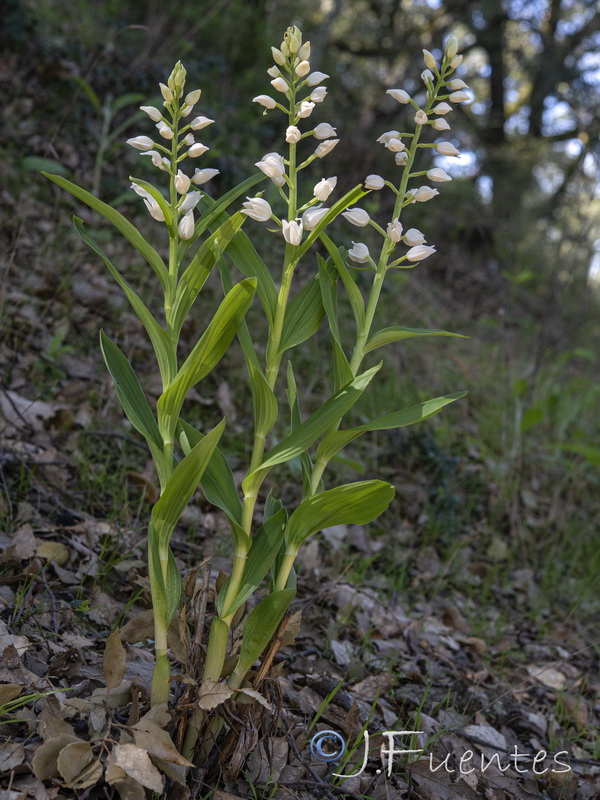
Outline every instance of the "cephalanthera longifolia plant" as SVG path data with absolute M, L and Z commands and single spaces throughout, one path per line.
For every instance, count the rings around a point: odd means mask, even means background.
M 449 127 L 445 117 L 456 103 L 468 99 L 463 81 L 448 79 L 460 62 L 454 37 L 449 39 L 441 65 L 426 51 L 421 106 L 402 89 L 388 90 L 395 100 L 411 109 L 408 131 L 389 130 L 378 139 L 394 156 L 397 176 L 390 180 L 373 174 L 330 206 L 324 206 L 336 188 L 337 178 L 312 174 L 310 192 L 304 179 L 338 143 L 335 127 L 323 122 L 312 128 L 309 119 L 316 105 L 326 99 L 325 74 L 310 70 L 310 45 L 296 27 L 288 29 L 280 49 L 272 48 L 275 65 L 268 70 L 277 98 L 260 94 L 254 102 L 284 115 L 286 154 L 268 153 L 257 164 L 260 172 L 217 200 L 194 187 L 206 184 L 218 171 L 207 167 L 190 172 L 188 164 L 209 150 L 195 136 L 214 121 L 193 112 L 201 90 L 185 91 L 186 71 L 179 62 L 161 89 L 165 108 L 141 107 L 156 124 L 158 135 L 128 139 L 163 174 L 165 190 L 135 177 L 131 186 L 169 238 L 168 264 L 133 225 L 118 212 L 76 185 L 54 174 L 47 177 L 105 216 L 132 244 L 156 273 L 164 298 L 164 312 L 156 318 L 76 217 L 74 223 L 81 238 L 97 252 L 125 293 L 144 326 L 154 348 L 163 389 L 154 414 L 127 358 L 103 332 L 101 336 L 102 352 L 127 418 L 146 439 L 154 459 L 162 493 L 151 514 L 148 541 L 149 574 L 154 611 L 156 658 L 151 703 L 168 702 L 170 675 L 166 630 L 181 604 L 181 576 L 168 544 L 182 512 L 200 482 L 206 498 L 230 518 L 234 552 L 231 572 L 218 595 L 209 635 L 203 677 L 206 682 L 225 680 L 232 691 L 241 687 L 250 668 L 266 648 L 295 594 L 294 562 L 301 544 L 328 525 L 370 522 L 386 509 L 395 493 L 392 486 L 380 480 L 367 480 L 325 489 L 323 477 L 330 461 L 341 449 L 366 432 L 407 426 L 433 415 L 465 393 L 442 396 L 354 427 L 340 427 L 345 417 L 375 377 L 383 364 L 362 368 L 366 357 L 379 347 L 411 337 L 456 335 L 445 331 L 392 326 L 372 331 L 380 294 L 388 270 L 411 268 L 434 252 L 418 229 L 402 229 L 403 208 L 435 197 L 437 190 L 421 184 L 423 176 L 437 184 L 451 179 L 442 168 L 414 169 L 417 154 L 459 155 L 453 144 L 431 140 Z M 196 430 L 181 417 L 186 393 L 209 373 L 226 352 L 236 334 L 244 354 L 253 402 L 253 446 L 240 497 L 226 456 L 219 447 L 225 420 L 209 432 Z M 325 316 L 331 336 L 333 379 L 331 395 L 310 417 L 303 416 L 292 360 L 293 349 L 316 332 Z M 196 345 L 184 359 L 179 352 L 180 331 L 214 265 L 219 269 L 225 295 Z M 303 480 L 294 509 L 287 510 L 277 498 L 276 483 L 261 504 L 261 520 L 255 519 L 259 494 L 270 471 L 294 459 L 300 459 Z M 271 224 L 251 230 L 258 240 L 270 234 L 283 237 L 286 247 L 278 286 L 241 227 L 248 218 Z M 371 255 L 366 245 L 355 241 L 347 254 L 324 231 L 340 214 L 355 227 L 373 226 L 382 239 L 379 254 Z M 386 189 L 394 193 L 393 219 L 382 227 L 355 203 L 370 192 Z M 264 361 L 244 318 L 256 292 L 264 313 L 268 332 Z M 243 621 L 243 633 L 224 671 L 233 626 L 238 624 L 242 608 L 270 574 L 267 592 Z M 240 210 L 228 213 L 254 186 L 268 178 L 276 185 L 284 212 L 279 216 L 260 194 L 244 201 Z M 355 320 L 354 342 L 338 323 L 338 291 L 345 293 Z M 299 261 L 308 255 L 313 277 L 293 294 L 292 284 Z M 366 298 L 354 280 L 353 269 L 365 269 L 371 283 Z M 276 391 L 282 371 L 285 375 L 288 412 L 283 416 Z M 232 264 L 246 277 L 234 285 L 230 272 Z M 313 244 L 321 243 L 327 258 L 309 252 Z M 278 443 L 268 445 L 278 422 Z M 192 726 L 197 731 L 203 719 L 196 717 Z

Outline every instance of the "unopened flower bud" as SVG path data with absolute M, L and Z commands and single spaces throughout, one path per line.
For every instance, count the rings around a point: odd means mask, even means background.
M 298 52 L 300 46 L 300 42 L 298 36 L 290 32 L 286 32 L 285 36 L 286 36 L 288 48 L 289 48 L 290 54 L 294 54 Z
M 353 208 L 342 212 L 342 216 L 352 224 L 358 227 L 365 227 L 370 221 L 369 214 L 363 209 L 357 208 Z
M 450 68 L 453 70 L 457 69 L 463 61 L 463 56 L 461 53 L 460 55 L 456 55 L 452 60 L 450 64 Z
M 173 102 L 173 94 L 171 90 L 166 84 L 160 83 L 159 86 L 163 97 L 166 103 Z
M 150 150 L 154 146 L 154 142 L 147 136 L 140 136 L 129 139 L 125 142 L 136 149 L 144 151 Z
M 191 114 L 193 110 L 193 106 L 183 106 L 180 111 L 180 115 L 183 119 L 183 117 L 187 117 Z
M 282 231 L 285 241 L 292 245 L 296 246 L 300 245 L 302 238 L 302 232 L 303 228 L 301 220 L 293 221 L 282 220 Z
M 307 209 L 302 216 L 302 225 L 304 230 L 311 230 L 320 222 L 330 209 L 326 207 L 324 208 L 319 206 Z
M 315 104 L 314 102 L 302 101 L 298 110 L 298 114 L 299 118 L 306 118 L 311 115 L 314 108 Z
M 450 126 L 448 122 L 443 118 L 437 118 L 432 121 L 432 127 L 436 130 L 440 131 L 445 130 L 449 130 Z
M 310 64 L 307 60 L 303 60 L 295 67 L 295 72 L 298 77 L 303 77 L 310 72 Z
M 446 43 L 445 50 L 446 57 L 451 60 L 455 57 L 458 51 L 458 42 L 455 36 L 451 35 L 448 39 Z
M 431 52 L 425 49 L 423 49 L 424 62 L 429 69 L 434 70 L 438 67 L 437 66 L 435 58 Z
M 445 115 L 453 110 L 451 106 L 447 102 L 442 102 L 433 108 L 433 112 L 439 115 Z
M 315 71 L 308 76 L 307 81 L 308 86 L 313 87 L 320 83 L 325 79 L 329 78 L 329 75 L 319 71 Z
M 174 134 L 172 129 L 166 124 L 159 124 L 158 131 L 161 136 L 165 139 L 169 140 L 173 139 Z
M 370 174 L 366 179 L 364 185 L 366 190 L 380 190 L 384 187 L 385 183 L 384 179 L 380 176 L 376 174 Z
M 286 64 L 286 59 L 283 53 L 278 49 L 274 47 L 271 47 L 272 56 L 276 64 L 282 66 Z
M 370 256 L 368 248 L 364 243 L 356 242 L 352 242 L 353 246 L 348 252 L 348 256 L 354 261 L 358 263 L 365 263 L 370 260 Z
M 194 209 L 197 204 L 202 197 L 202 193 L 197 191 L 193 191 L 186 194 L 179 206 L 178 209 L 181 214 L 184 214 Z
M 314 103 L 321 103 L 325 98 L 327 94 L 327 90 L 326 87 L 316 87 L 311 93 L 308 99 Z
M 408 246 L 413 247 L 419 245 L 424 244 L 426 241 L 425 237 L 422 232 L 415 228 L 411 228 L 402 236 L 403 240 Z
M 452 180 L 451 176 L 446 173 L 444 169 L 438 168 L 433 168 L 428 170 L 426 174 L 428 179 L 434 182 L 446 182 Z
M 310 42 L 308 41 L 302 45 L 298 51 L 297 55 L 301 62 L 310 58 L 311 50 Z
M 184 174 L 180 168 L 175 177 L 174 182 L 176 190 L 179 194 L 183 194 L 187 193 L 190 187 L 191 182 L 189 177 Z
M 268 153 L 260 161 L 255 164 L 261 171 L 275 182 L 278 186 L 283 185 L 284 179 L 285 167 L 282 156 L 276 153 Z
M 403 226 L 396 217 L 393 221 L 388 224 L 386 231 L 387 235 L 393 243 L 397 243 L 400 241 L 402 234 Z
M 386 91 L 386 93 L 393 97 L 396 101 L 402 104 L 406 104 L 410 102 L 410 95 L 405 91 L 401 89 L 391 89 Z
M 184 144 L 188 146 L 188 147 L 192 146 L 195 142 L 194 136 L 191 132 L 190 134 L 186 135 L 184 139 Z
M 282 77 L 278 77 L 271 81 L 271 85 L 279 92 L 285 93 L 289 91 L 289 86 L 286 80 Z
M 452 91 L 456 91 L 464 89 L 468 89 L 468 85 L 464 81 L 460 79 L 454 79 L 448 83 L 448 88 Z
M 272 78 L 276 78 L 280 76 L 281 76 L 281 72 L 277 66 L 272 66 L 267 70 L 267 74 Z
M 292 125 L 286 129 L 286 134 L 285 138 L 286 142 L 297 144 L 301 137 L 301 132 L 297 127 Z
M 434 76 L 430 70 L 427 69 L 422 72 L 420 77 L 427 87 L 429 84 L 433 84 L 434 80 Z
M 162 210 L 156 200 L 150 196 L 144 199 L 144 203 L 148 211 L 154 220 L 161 222 L 165 222 L 165 218 Z
M 418 110 L 414 118 L 415 123 L 418 125 L 423 125 L 427 123 L 428 122 L 428 118 L 425 112 L 421 110 Z
M 289 48 L 289 47 L 286 41 L 283 41 L 280 46 L 280 50 L 283 56 L 287 59 L 291 54 Z
M 431 199 L 435 196 L 439 194 L 438 190 L 432 188 L 428 186 L 421 186 L 414 193 L 413 197 L 416 202 L 425 202 Z
M 460 156 L 460 153 L 454 145 L 449 142 L 442 142 L 437 144 L 435 149 L 440 155 L 449 156 Z
M 322 122 L 316 126 L 313 132 L 314 137 L 318 139 L 326 139 L 329 137 L 334 137 L 336 134 L 336 128 L 332 127 L 329 123 Z
M 390 138 L 385 145 L 386 148 L 395 153 L 400 152 L 405 150 L 406 148 L 405 144 L 399 139 L 395 138 Z
M 220 171 L 216 169 L 197 169 L 196 167 L 194 176 L 192 179 L 193 183 L 197 185 L 202 185 L 210 180 L 218 174 L 220 174 Z
M 457 103 L 468 101 L 472 98 L 464 91 L 455 91 L 450 94 L 449 97 L 450 102 Z
M 184 101 L 186 105 L 190 106 L 194 106 L 199 100 L 201 96 L 201 90 L 197 89 L 190 92 L 186 95 Z
M 271 97 L 267 95 L 260 95 L 253 98 L 253 102 L 255 102 L 263 106 L 267 109 L 271 109 L 275 108 L 277 104 L 275 100 Z
M 257 197 L 253 198 L 247 197 L 246 202 L 243 203 L 242 213 L 255 220 L 263 222 L 269 220 L 272 215 L 272 210 L 270 205 L 266 200 Z
M 201 130 L 209 125 L 214 123 L 214 120 L 209 118 L 205 116 L 196 116 L 189 125 L 194 130 Z
M 395 155 L 395 163 L 399 166 L 403 166 L 407 163 L 408 159 L 408 153 L 406 150 L 402 152 L 397 152 Z
M 322 158 L 334 149 L 338 143 L 340 139 L 329 139 L 320 143 L 317 147 L 315 151 L 315 156 L 318 158 Z
M 434 247 L 423 245 L 418 245 L 411 248 L 406 254 L 408 260 L 413 261 L 420 261 L 428 257 L 436 252 Z
M 376 139 L 377 143 L 387 144 L 392 138 L 400 138 L 400 132 L 396 130 L 392 130 L 383 133 Z
M 140 109 L 149 116 L 152 121 L 157 122 L 161 121 L 162 117 L 162 113 L 159 109 L 152 106 L 141 106 Z
M 208 147 L 200 143 L 195 143 L 190 147 L 188 151 L 188 155 L 193 158 L 198 157 L 202 155 L 210 149 Z
M 188 240 L 192 238 L 194 233 L 194 218 L 193 211 L 188 211 L 181 219 L 178 226 L 178 231 L 179 237 L 183 240 Z
M 156 167 L 164 171 L 165 169 L 160 152 L 153 150 L 142 152 L 141 155 L 146 156 L 151 156 L 152 164 Z
M 334 189 L 337 183 L 337 178 L 336 176 L 325 179 L 323 179 L 316 184 L 313 191 L 314 196 L 320 201 L 325 202 Z

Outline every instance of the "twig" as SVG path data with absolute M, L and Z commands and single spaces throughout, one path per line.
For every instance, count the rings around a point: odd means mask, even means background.
M 305 762 L 298 750 L 294 739 L 289 729 L 286 736 L 295 756 L 313 778 L 317 787 L 321 790 L 322 794 L 330 800 L 335 800 L 334 795 L 329 791 L 330 785 L 325 783 L 315 771 L 309 763 Z M 298 781 L 294 783 L 301 783 Z M 339 787 L 335 787 L 337 790 Z

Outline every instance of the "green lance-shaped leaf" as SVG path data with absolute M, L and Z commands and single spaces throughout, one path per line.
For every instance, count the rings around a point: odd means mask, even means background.
M 250 614 L 245 622 L 242 644 L 237 665 L 229 681 L 230 686 L 237 688 L 252 665 L 262 654 L 276 630 L 295 593 L 295 589 L 287 589 L 270 594 L 262 600 Z
M 256 369 L 252 363 L 248 363 L 248 369 L 253 401 L 254 417 L 254 434 L 264 439 L 275 423 L 278 415 L 278 404 L 274 394 L 262 372 Z
M 160 537 L 154 532 L 150 523 L 148 545 L 149 573 L 151 580 L 151 591 L 155 618 L 160 621 L 163 628 L 167 628 L 177 612 L 180 604 L 182 587 L 181 575 L 169 546 L 162 548 L 162 556 L 166 558 L 167 570 L 166 585 L 162 569 Z
M 257 293 L 262 304 L 270 324 L 272 325 L 274 320 L 277 301 L 277 292 L 274 281 L 267 267 L 257 252 L 247 235 L 241 229 L 233 238 L 227 248 L 227 254 L 241 273 L 247 277 L 254 277 L 257 281 Z M 212 215 L 214 206 L 212 200 L 204 196 L 198 204 L 201 210 L 209 209 L 208 214 Z M 208 226 L 211 231 L 215 230 L 228 216 L 221 211 Z
M 320 443 L 317 449 L 317 460 L 326 463 L 341 449 L 364 433 L 371 431 L 394 429 L 414 424 L 434 415 L 447 405 L 465 396 L 468 393 L 463 391 L 434 398 L 399 411 L 390 414 L 359 426 L 327 434 Z
M 303 500 L 290 517 L 286 532 L 287 547 L 293 551 L 297 550 L 305 539 L 326 527 L 351 523 L 360 524 L 368 523 L 377 517 L 387 508 L 394 496 L 395 490 L 391 484 L 378 480 L 368 480 L 340 486 Z
M 367 342 L 364 349 L 365 354 L 380 347 L 390 343 L 410 338 L 432 336 L 443 336 L 461 338 L 468 338 L 468 337 L 443 330 L 430 329 L 410 328 L 399 326 L 395 326 L 382 329 L 375 333 Z
M 91 208 L 101 214 L 119 230 L 147 261 L 159 278 L 163 291 L 167 292 L 168 282 L 168 270 L 158 252 L 148 244 L 142 235 L 124 216 L 107 204 L 97 198 L 89 192 L 66 179 L 60 176 L 42 172 L 44 176 L 72 194 Z
M 227 617 L 234 613 L 254 592 L 264 579 L 275 559 L 283 542 L 287 521 L 287 512 L 282 508 L 275 515 L 270 517 L 259 529 L 253 541 L 248 555 L 240 589 L 234 600 L 228 608 L 222 608 L 229 584 L 229 578 L 220 591 L 217 607 L 219 617 Z
M 148 441 L 152 441 L 156 446 L 162 448 L 163 442 L 156 421 L 135 373 L 125 356 L 103 331 L 100 331 L 100 342 L 102 353 L 124 411 L 131 423 Z
M 334 265 L 338 272 L 346 290 L 354 316 L 357 327 L 360 331 L 364 327 L 365 317 L 365 312 L 364 301 L 361 293 L 352 276 L 346 266 L 342 255 L 331 239 L 327 235 L 322 233 L 320 237 L 328 252 Z
M 351 205 L 355 203 L 368 193 L 363 189 L 360 184 L 348 192 L 331 207 L 329 211 L 310 232 L 306 240 L 302 243 L 297 252 L 295 257 L 298 261 L 322 234 L 325 228 L 340 214 Z
M 337 281 L 331 277 L 327 262 L 318 254 L 319 274 L 319 282 L 323 306 L 328 319 L 329 326 L 332 336 L 333 361 L 334 369 L 334 387 L 336 392 L 351 381 L 353 377 L 352 371 L 342 345 L 338 317 L 336 285 Z
M 247 476 L 243 483 L 243 489 L 245 493 L 250 494 L 254 488 L 258 487 L 270 468 L 276 465 L 290 460 L 306 451 L 329 427 L 338 422 L 357 401 L 382 365 L 381 363 L 358 376 L 350 383 L 330 398 L 314 413 L 287 436 L 267 454 L 265 459 L 258 468 Z
M 297 386 L 291 360 L 287 364 L 287 391 L 288 403 L 290 408 L 291 428 L 292 431 L 296 430 L 302 423 L 302 416 L 298 397 Z M 312 460 L 308 452 L 306 451 L 300 455 L 303 483 L 303 494 L 307 493 L 309 489 L 313 466 Z
M 107 367 L 112 379 L 120 402 L 127 417 L 136 430 L 144 436 L 151 451 L 157 470 L 161 487 L 165 486 L 171 471 L 171 467 L 163 452 L 163 440 L 153 414 L 135 373 L 125 356 L 115 344 L 101 330 L 100 335 L 101 350 Z
M 159 426 L 165 442 L 172 442 L 182 405 L 188 390 L 208 374 L 223 356 L 230 344 L 253 298 L 256 286 L 255 279 L 245 279 L 234 287 L 223 300 L 206 330 L 184 363 L 171 384 L 157 401 Z
M 318 329 L 325 312 L 323 306 L 318 276 L 314 276 L 293 299 L 289 304 L 286 313 L 279 350 L 279 354 L 303 342 L 315 334 Z
M 203 243 L 182 275 L 177 288 L 173 311 L 173 329 L 178 333 L 181 329 L 189 311 L 221 253 L 225 251 L 233 237 L 239 230 L 246 219 L 244 215 L 239 212 L 227 220 L 213 233 Z
M 161 546 L 160 538 L 150 523 L 148 545 L 149 574 L 151 581 L 151 591 L 155 618 L 160 621 L 162 627 L 166 629 L 177 612 L 181 597 L 181 575 L 169 546 Z M 166 584 L 163 573 L 161 556 L 166 559 Z
M 172 218 L 170 205 L 158 188 L 157 188 L 152 184 L 144 180 L 130 176 L 130 180 L 134 183 L 147 191 L 158 204 L 163 214 L 166 224 L 169 229 L 170 235 L 175 235 L 175 226 L 174 221 Z
M 235 523 L 241 523 L 242 505 L 235 484 L 234 477 L 228 462 L 217 446 L 201 478 L 202 491 L 208 502 L 225 512 L 231 521 Z M 189 451 L 206 437 L 181 418 L 178 424 L 177 435 L 181 448 L 186 455 Z
M 225 427 L 224 419 L 213 430 L 200 440 L 180 462 L 175 469 L 160 498 L 153 508 L 151 516 L 151 523 L 153 531 L 158 538 L 161 546 L 166 546 L 183 511 L 196 489 L 205 470 L 210 462 L 216 447 Z
M 147 308 L 137 294 L 108 258 L 104 251 L 92 236 L 87 232 L 81 219 L 75 216 L 73 220 L 76 231 L 83 241 L 100 256 L 119 285 L 123 290 L 136 314 L 144 326 L 153 345 L 161 374 L 168 384 L 171 380 L 176 370 L 175 351 L 170 342 L 168 335 Z

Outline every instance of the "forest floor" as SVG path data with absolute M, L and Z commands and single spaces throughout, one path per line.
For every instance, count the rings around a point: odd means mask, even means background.
M 244 701 L 225 706 L 232 735 L 221 740 L 207 771 L 195 770 L 188 789 L 180 754 L 186 693 L 195 676 L 191 640 L 204 635 L 203 601 L 210 615 L 218 571 L 228 572 L 231 554 L 226 519 L 197 492 L 173 538 L 173 550 L 186 587 L 187 609 L 169 636 L 174 676 L 170 708 L 148 709 L 153 658 L 146 553 L 146 524 L 158 491 L 146 446 L 124 422 L 98 349 L 98 330 L 104 326 L 147 377 L 144 386 L 151 397 L 158 393 L 143 332 L 100 261 L 79 242 L 68 221 L 73 211 L 84 217 L 115 261 L 151 297 L 150 279 L 92 217 L 45 186 L 36 171 L 46 163 L 6 159 L 0 168 L 3 260 L 0 309 L 0 800 L 83 798 L 201 797 L 214 800 L 344 798 L 383 800 L 523 799 L 592 800 L 600 796 L 599 572 L 597 448 L 591 447 L 600 392 L 595 359 L 580 328 L 562 328 L 504 278 L 489 287 L 485 269 L 445 279 L 418 274 L 391 287 L 383 302 L 383 315 L 397 323 L 445 328 L 469 335 L 471 339 L 410 345 L 386 356 L 387 382 L 361 414 L 382 414 L 449 390 L 469 389 L 469 397 L 408 432 L 373 437 L 338 465 L 339 475 L 381 476 L 397 486 L 397 499 L 376 525 L 330 528 L 312 539 L 299 557 L 298 593 L 270 669 Z M 249 450 L 247 411 L 250 400 L 241 378 L 241 356 L 234 348 L 191 399 L 204 428 L 227 416 L 225 447 L 240 483 Z M 318 338 L 303 350 L 299 372 L 317 400 L 329 367 L 324 342 Z M 327 729 L 342 735 L 348 750 L 333 766 L 310 755 L 310 740 Z M 395 739 L 395 749 L 421 751 L 382 759 L 383 731 L 413 732 Z M 213 281 L 186 336 L 193 341 L 219 285 Z M 70 144 L 56 141 L 58 159 L 76 173 L 80 156 Z M 292 466 L 276 487 L 283 498 L 299 478 Z M 368 762 L 362 774 L 340 779 L 361 769 L 368 732 Z
M 513 415 L 550 400 L 558 381 L 585 415 L 597 397 L 579 356 L 539 366 L 527 399 L 514 383 L 522 367 L 514 350 L 524 333 L 493 323 L 493 310 L 476 317 L 437 284 L 415 278 L 402 288 L 401 313 L 454 316 L 454 328 L 472 336 L 466 344 L 415 348 L 392 368 L 435 390 L 471 389 L 468 403 L 404 434 L 373 440 L 340 469 L 379 474 L 398 486 L 398 499 L 377 525 L 328 529 L 308 543 L 300 558 L 298 594 L 282 647 L 250 708 L 230 710 L 235 738 L 226 741 L 218 764 L 191 788 L 193 796 L 227 800 L 238 798 L 490 798 L 541 798 L 587 800 L 600 796 L 598 597 L 598 560 L 592 527 L 599 512 L 585 458 L 543 446 L 544 435 L 514 437 Z M 198 598 L 207 597 L 210 612 L 216 575 L 230 568 L 226 519 L 198 494 L 176 532 L 172 546 L 188 592 L 188 623 L 173 627 L 170 643 L 176 672 L 170 713 L 147 710 L 153 657 L 145 547 L 148 512 L 158 493 L 147 450 L 123 421 L 96 346 L 99 327 L 119 332 L 120 345 L 143 365 L 148 349 L 138 325 L 96 259 L 75 243 L 62 211 L 33 201 L 18 220 L 9 218 L 13 200 L 5 189 L 2 199 L 11 236 L 3 281 L 0 575 L 0 770 L 4 800 L 82 797 L 143 797 L 145 790 L 184 798 L 180 700 L 190 674 L 190 644 Z M 230 421 L 229 445 L 241 466 L 249 445 L 244 422 L 248 398 L 240 387 L 239 355 L 235 352 L 215 373 L 194 403 L 209 424 L 225 413 Z M 310 756 L 309 741 L 321 730 L 334 730 L 347 742 L 347 753 L 335 767 Z M 380 755 L 389 730 L 415 732 L 395 739 L 395 748 L 422 752 L 395 755 L 390 776 Z M 555 400 L 553 428 L 568 430 L 572 406 Z M 304 368 L 318 391 L 320 352 L 307 349 Z M 392 379 L 377 401 L 381 412 L 406 389 Z M 366 731 L 370 757 L 362 774 L 343 779 L 331 773 L 355 774 L 363 762 Z M 283 497 L 298 477 L 290 471 L 277 487 Z M 502 363 L 509 374 L 494 387 L 493 378 Z

